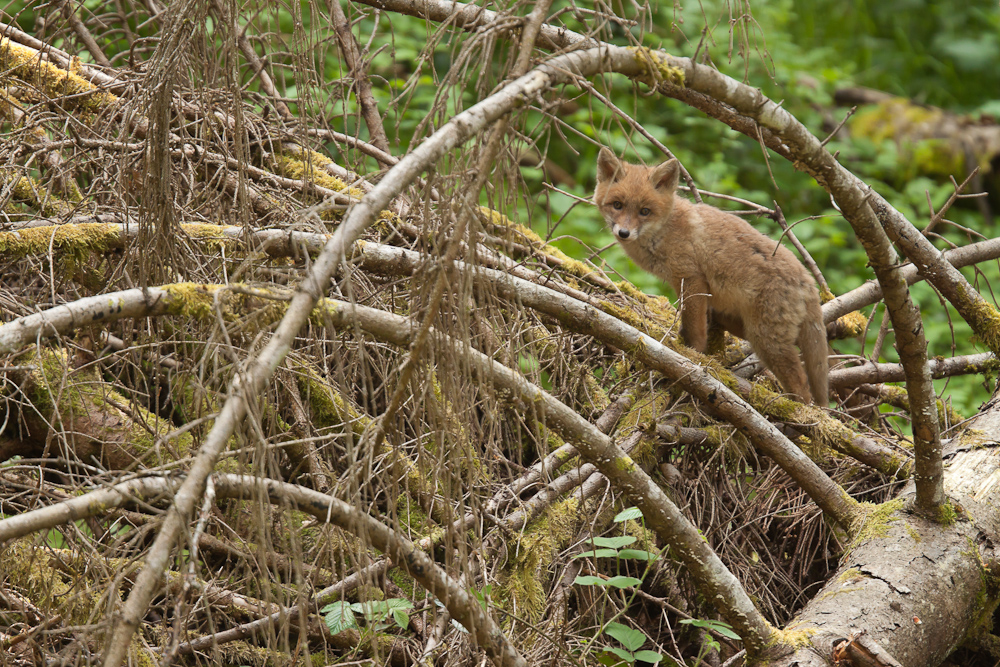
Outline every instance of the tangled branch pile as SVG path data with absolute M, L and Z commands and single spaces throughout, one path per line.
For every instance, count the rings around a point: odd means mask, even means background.
M 514 6 L 500 20 L 479 24 L 457 9 L 454 27 L 430 33 L 426 59 L 452 41 L 451 72 L 404 161 L 390 155 L 379 113 L 399 113 L 404 94 L 379 110 L 346 16 L 333 4 L 329 43 L 295 25 L 287 46 L 246 8 L 214 1 L 208 18 L 194 1 L 77 16 L 69 3 L 46 27 L 45 44 L 5 23 L 0 50 L 0 207 L 0 338 L 3 428 L 0 434 L 0 542 L 0 646 L 4 664 L 88 664 L 116 652 L 138 664 L 325 664 L 347 661 L 468 665 L 481 645 L 496 659 L 569 664 L 615 643 L 594 637 L 613 619 L 641 630 L 653 648 L 679 663 L 696 655 L 726 661 L 741 647 L 718 621 L 719 613 L 692 568 L 687 542 L 669 545 L 653 517 L 614 520 L 639 492 L 605 476 L 649 473 L 737 578 L 768 622 L 782 626 L 834 569 L 853 528 L 846 501 L 806 494 L 833 480 L 858 501 L 883 502 L 913 467 L 908 445 L 876 409 L 880 401 L 908 409 L 905 393 L 875 383 L 902 379 L 902 367 L 869 366 L 837 385 L 857 418 L 789 402 L 765 376 L 751 383 L 727 370 L 746 355 L 737 340 L 711 359 L 679 346 L 674 308 L 666 298 L 647 296 L 588 261 L 570 259 L 518 222 L 517 168 L 525 135 L 498 120 L 525 101 L 551 108 L 563 101 L 558 86 L 620 62 L 571 50 L 496 92 L 505 75 L 490 65 L 521 21 Z M 371 142 L 329 130 L 308 47 L 341 49 L 351 74 L 336 89 L 355 92 Z M 656 561 L 596 557 L 592 537 L 635 537 L 635 550 L 662 552 Z M 331 633 L 319 610 L 338 599 L 369 605 L 352 628 L 341 605 Z M 625 573 L 644 581 L 628 591 L 575 584 L 581 574 L 605 580 Z M 819 467 L 794 479 L 780 461 L 801 458 L 796 442 Z M 859 333 L 857 313 L 831 325 L 844 336 Z M 274 64 L 291 65 L 298 96 L 276 75 Z M 467 88 L 486 101 L 459 117 Z M 983 368 L 986 356 L 952 363 L 963 372 Z M 98 67 L 80 63 L 74 49 L 86 49 Z M 59 502 L 62 514 L 27 513 Z M 538 40 L 552 46 L 554 32 L 545 26 Z

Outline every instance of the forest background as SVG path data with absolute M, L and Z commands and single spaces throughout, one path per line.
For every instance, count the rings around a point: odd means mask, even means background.
M 358 195 L 317 191 L 307 168 L 287 172 L 287 145 L 264 136 L 295 137 L 304 146 L 329 130 L 347 136 L 323 145 L 319 155 L 334 158 L 324 168 L 346 167 L 376 183 L 394 162 L 372 158 L 370 146 L 358 151 L 350 136 L 378 145 L 382 139 L 372 135 L 356 100 L 356 79 L 369 79 L 389 154 L 400 157 L 423 145 L 458 112 L 491 95 L 506 81 L 519 50 L 507 39 L 518 19 L 532 9 L 529 3 L 510 5 L 507 29 L 486 26 L 468 33 L 391 11 L 375 12 L 368 6 L 316 2 L 243 4 L 216 0 L 197 29 L 184 35 L 193 51 L 210 56 L 172 64 L 178 90 L 156 103 L 156 68 L 171 57 L 162 27 L 174 28 L 173 18 L 158 2 L 6 3 L 0 2 L 4 21 L 89 63 L 94 59 L 79 45 L 86 30 L 71 27 L 74 14 L 85 17 L 99 38 L 103 59 L 133 78 L 129 90 L 139 109 L 164 113 L 162 143 L 143 135 L 137 144 L 118 141 L 137 138 L 114 124 L 107 137 L 80 137 L 73 131 L 94 119 L 82 111 L 83 125 L 76 126 L 72 96 L 64 107 L 50 99 L 34 100 L 30 84 L 15 86 L 29 108 L 60 140 L 10 139 L 3 145 L 11 156 L 34 160 L 34 153 L 71 147 L 90 197 L 111 197 L 112 206 L 102 209 L 149 222 L 152 216 L 169 231 L 174 201 L 156 196 L 189 196 L 183 220 L 230 225 L 239 234 L 260 223 L 257 233 L 303 228 L 300 213 L 323 198 L 348 197 L 354 207 Z M 1000 71 L 994 66 L 1000 54 L 1000 14 L 997 5 L 981 1 L 948 8 L 935 3 L 893 1 L 880 3 L 796 2 L 781 0 L 752 6 L 746 2 L 691 2 L 654 6 L 622 1 L 611 6 L 555 3 L 547 11 L 550 21 L 614 44 L 655 47 L 715 67 L 735 79 L 756 87 L 802 122 L 845 165 L 888 200 L 920 229 L 935 225 L 928 234 L 940 250 L 996 236 L 992 211 L 998 201 L 997 145 L 969 145 L 965 130 L 995 127 L 995 117 L 1000 116 Z M 340 404 L 333 424 L 323 423 L 317 390 L 310 395 L 305 390 L 319 374 L 300 373 L 297 382 L 280 379 L 270 385 L 264 405 L 224 449 L 233 468 L 218 467 L 217 472 L 244 471 L 271 481 L 302 482 L 295 492 L 339 486 L 363 516 L 382 513 L 396 532 L 422 538 L 445 534 L 454 514 L 464 519 L 466 510 L 492 512 L 496 507 L 482 495 L 491 485 L 507 480 L 554 446 L 548 425 L 520 404 L 502 406 L 503 393 L 488 382 L 468 382 L 469 368 L 458 356 L 437 352 L 426 365 L 420 363 L 420 345 L 363 342 L 359 331 L 336 332 L 333 324 L 311 322 L 309 331 L 296 338 L 292 362 L 313 355 L 314 368 L 328 370 L 322 379 L 363 409 L 358 414 Z M 665 159 L 661 143 L 680 159 L 710 203 L 739 211 L 754 205 L 779 209 L 821 268 L 834 296 L 850 291 L 871 276 L 867 258 L 851 230 L 826 193 L 811 178 L 760 145 L 686 105 L 609 74 L 573 85 L 562 85 L 518 109 L 514 122 L 500 133 L 506 140 L 479 202 L 531 228 L 570 258 L 591 263 L 602 272 L 620 274 L 649 294 L 667 294 L 664 284 L 630 265 L 587 200 L 592 193 L 598 148 L 607 144 L 626 158 L 652 164 Z M 816 506 L 832 498 L 811 488 L 804 493 L 775 466 L 765 461 L 727 425 L 723 444 L 711 425 L 694 435 L 701 439 L 678 448 L 660 444 L 656 454 L 666 453 L 656 470 L 669 486 L 672 460 L 690 483 L 684 511 L 694 516 L 692 533 L 718 551 L 748 584 L 755 603 L 765 607 L 772 622 L 783 624 L 859 544 L 880 537 L 868 529 L 874 517 L 906 512 L 903 502 L 889 501 L 907 477 L 909 460 L 884 459 L 870 471 L 830 452 L 810 451 L 845 490 L 841 501 L 859 502 L 848 511 L 832 502 L 826 519 Z M 122 410 L 125 400 L 99 403 L 96 413 L 157 426 L 154 468 L 150 466 L 134 435 L 122 427 L 114 440 L 98 427 L 94 439 L 104 446 L 103 454 L 76 447 L 77 426 L 60 423 L 59 414 L 73 413 L 79 406 L 57 407 L 44 428 L 5 432 L 2 446 L 31 452 L 27 463 L 12 456 L 8 472 L 27 476 L 12 482 L 30 490 L 51 480 L 31 463 L 51 454 L 50 441 L 57 441 L 87 465 L 103 456 L 99 464 L 59 488 L 69 497 L 82 488 L 98 488 L 137 473 L 161 472 L 163 481 L 187 464 L 187 452 L 181 448 L 161 460 L 159 446 L 190 430 L 195 441 L 210 440 L 222 418 L 207 436 L 200 422 L 215 417 L 216 400 L 228 389 L 231 403 L 239 403 L 229 379 L 270 330 L 269 309 L 240 303 L 248 311 L 244 320 L 220 311 L 184 312 L 189 328 L 146 326 L 146 314 L 123 326 L 123 358 L 131 354 L 136 362 L 107 361 L 116 374 L 86 375 L 106 361 L 95 357 L 85 342 L 61 340 L 53 348 L 61 354 L 59 372 L 67 383 L 128 386 L 130 410 Z M 609 398 L 629 382 L 650 395 L 647 407 L 630 411 L 619 433 L 636 442 L 673 426 L 645 420 L 667 418 L 707 405 L 704 394 L 694 401 L 681 397 L 665 415 L 656 412 L 664 395 L 675 401 L 681 393 L 675 386 L 666 391 L 641 364 L 618 363 L 636 349 L 567 332 L 547 334 L 565 322 L 557 317 L 541 318 L 520 305 L 513 306 L 468 282 L 454 290 L 456 299 L 439 312 L 433 298 L 424 323 L 461 340 L 495 345 L 495 352 L 516 351 L 506 362 L 533 383 L 570 402 L 588 426 L 615 407 Z M 52 262 L 51 248 L 33 247 L 26 255 L 3 258 L 18 269 L 7 274 L 1 287 L 18 284 L 17 314 L 24 315 L 86 293 L 180 279 L 200 281 L 246 296 L 280 302 L 308 267 L 313 256 L 292 249 L 288 256 L 232 255 L 218 235 L 176 265 L 184 271 L 165 271 L 170 262 L 124 238 L 128 232 L 124 223 L 115 245 L 65 250 L 60 262 Z M 375 276 L 358 271 L 331 285 L 335 297 L 342 285 L 350 300 L 383 306 L 385 313 L 415 317 L 440 257 L 460 244 L 450 242 L 448 215 L 459 208 L 433 204 L 436 189 L 458 199 L 477 175 L 472 149 L 449 152 L 408 195 L 418 204 L 393 225 L 373 226 L 366 240 L 400 240 L 413 220 L 425 225 L 408 237 L 423 253 L 420 271 Z M 372 555 L 368 543 L 352 543 L 355 553 L 343 558 L 339 537 L 300 546 L 295 542 L 309 530 L 285 530 L 286 520 L 298 529 L 299 516 L 277 509 L 247 518 L 236 505 L 219 505 L 232 514 L 209 527 L 210 537 L 245 537 L 235 526 L 252 525 L 247 554 L 259 547 L 277 560 L 248 570 L 244 580 L 218 575 L 219 585 L 289 607 L 302 601 L 304 588 L 289 586 L 260 591 L 256 584 L 281 568 L 290 581 L 305 563 L 336 562 L 338 567 L 364 562 Z M 160 505 L 145 513 L 109 516 L 110 525 L 80 521 L 45 536 L 44 547 L 91 555 L 119 577 L 113 558 L 120 552 L 136 560 L 147 558 L 144 540 L 152 534 L 165 535 L 158 525 Z M 460 546 L 444 558 L 464 576 L 479 577 L 466 553 L 489 553 L 489 565 L 500 570 L 526 554 L 562 551 L 571 572 L 583 554 L 571 552 L 599 531 L 618 530 L 607 515 L 611 502 L 600 511 L 588 507 L 579 513 L 595 522 L 556 548 L 549 542 L 516 542 L 510 513 L 501 524 L 491 515 L 483 526 L 498 524 L 493 538 Z M 921 309 L 931 356 L 957 356 L 984 350 L 960 316 L 925 283 L 910 288 Z M 497 228 L 515 226 L 485 214 L 483 240 L 518 258 L 504 267 L 530 267 L 540 282 L 550 269 L 568 293 L 582 285 L 574 266 L 522 231 L 512 244 Z M 975 374 L 934 382 L 938 394 L 964 416 L 974 416 L 993 390 L 992 361 L 959 371 Z M 870 323 L 861 338 L 836 342 L 842 353 L 869 355 L 875 348 L 880 361 L 899 362 L 882 304 L 863 309 Z M 139 616 L 146 625 L 143 639 L 179 650 L 186 588 L 172 613 L 161 599 L 154 614 Z M 257 72 L 238 54 L 225 23 L 215 24 L 218 16 L 235 9 L 235 25 L 244 27 L 266 57 L 263 69 L 273 78 L 276 96 L 265 90 Z M 716 638 L 724 639 L 727 628 L 708 607 L 703 589 L 687 588 L 688 611 L 662 608 L 662 617 L 688 615 L 681 623 L 704 619 Z M 540 582 L 551 574 L 553 597 L 564 604 L 566 590 L 575 589 L 580 610 L 589 593 L 579 580 L 560 581 L 562 562 L 555 559 L 522 568 Z M 334 8 L 342 8 L 368 64 L 364 78 L 347 66 L 333 24 Z M 587 274 L 587 290 L 603 290 L 626 305 L 622 317 L 644 320 L 646 300 L 622 283 L 614 284 L 597 274 Z M 169 371 L 150 370 L 150 358 L 165 369 L 176 356 L 184 360 L 183 370 L 196 377 L 211 398 L 192 412 L 183 400 L 191 396 Z M 56 227 L 56 215 L 40 214 L 46 203 L 27 196 L 12 205 L 11 236 L 19 234 L 17 224 L 45 223 Z M 386 436 L 416 461 L 405 481 L 412 486 L 400 494 L 394 453 L 355 445 Z M 804 438 L 801 431 L 832 420 L 824 413 L 798 413 L 789 432 L 804 449 L 826 437 L 817 429 Z M 961 270 L 989 302 L 999 273 L 995 260 Z M 885 402 L 878 410 L 901 415 L 892 421 L 898 433 L 881 432 L 898 452 L 907 449 L 909 429 L 900 403 Z M 251 215 L 239 188 L 225 189 L 237 177 L 248 183 L 247 168 L 256 168 L 254 186 L 267 191 L 255 201 L 267 213 Z M 699 636 L 676 642 L 675 662 L 698 662 L 709 641 Z M 511 330 L 496 332 L 465 326 L 471 302 Z M 217 617 L 196 610 L 191 613 L 203 635 L 184 645 L 189 652 L 197 641 L 211 642 Z M 945 502 L 929 521 L 940 534 L 951 534 L 957 510 Z M 11 409 L 9 423 L 24 426 L 33 410 L 40 414 L 54 403 L 31 399 L 19 413 Z M 40 501 L 32 496 L 22 504 L 11 503 L 0 523 L 5 530 Z M 85 271 L 72 273 L 77 256 L 94 257 L 101 274 L 93 289 Z M 210 562 L 238 571 L 248 559 L 217 548 Z M 249 118 L 246 135 L 212 124 L 225 114 Z M 291 445 L 322 443 L 310 458 L 318 467 L 303 474 L 302 460 Z M 980 612 L 990 617 L 997 591 L 985 592 L 986 575 L 978 571 L 974 581 L 983 587 Z M 157 405 L 156 375 L 171 377 L 172 404 Z M 778 223 L 765 215 L 750 215 L 751 222 L 777 240 L 781 234 Z M 313 220 L 321 233 L 338 230 L 336 217 L 349 206 L 341 204 L 328 218 Z M 179 234 L 159 246 L 181 254 L 196 246 Z M 510 586 L 494 591 L 516 613 L 521 600 Z M 232 276 L 246 269 L 268 289 L 244 287 Z M 370 414 L 399 418 L 401 428 L 379 431 L 383 423 L 366 417 Z M 714 663 L 739 659 L 737 647 L 731 643 L 715 655 Z M 173 618 L 177 630 L 168 640 L 158 634 L 160 618 Z M 224 165 L 232 179 L 216 178 L 223 170 L 203 172 L 200 158 Z M 442 514 L 416 521 L 418 503 L 424 502 Z M 958 183 L 968 176 L 971 180 L 961 192 L 986 194 L 952 201 Z M 637 625 L 643 626 L 645 610 L 630 599 L 621 608 L 634 611 Z M 130 448 L 124 463 L 109 461 L 119 441 Z M 771 408 L 779 402 L 762 396 L 756 383 L 746 394 Z M 88 651 L 100 643 L 98 630 L 73 650 Z M 970 563 L 980 552 L 966 548 L 959 527 L 953 531 Z M 780 569 L 771 563 L 787 564 L 791 573 L 782 581 L 768 579 Z M 17 362 L 4 371 L 13 374 L 43 366 Z M 314 583 L 334 579 L 317 564 Z M 116 625 L 114 614 L 94 611 L 102 623 Z M 482 420 L 469 432 L 463 422 L 471 413 Z M 265 163 L 268 169 L 231 157 L 248 155 Z M 945 439 L 954 421 L 946 411 L 942 418 Z M 117 588 L 107 589 L 107 609 L 114 607 Z M 22 267 L 48 267 L 52 281 L 43 269 L 37 277 Z M 552 512 L 538 523 L 558 524 L 559 514 Z M 193 553 L 178 543 L 179 564 Z M 101 22 L 117 12 L 125 25 Z M 155 178 L 156 159 L 165 170 L 168 178 Z M 96 535 L 107 551 L 88 549 Z M 367 480 L 365 465 L 382 466 Z M 519 533 L 528 540 L 548 529 Z M 935 213 L 949 206 L 946 220 L 937 220 Z M 26 127 L 11 119 L 7 126 L 24 132 Z M 674 571 L 666 570 L 658 582 L 671 581 Z M 587 646 L 591 635 L 582 632 L 579 646 Z M 651 328 L 662 341 L 669 338 L 666 331 Z M 761 649 L 747 634 L 751 654 Z M 287 645 L 268 637 L 267 647 Z M 167 127 L 182 134 L 167 140 Z M 31 360 L 30 342 L 20 353 Z M 68 640 L 77 625 L 62 629 Z M 230 332 L 245 336 L 233 345 Z M 178 2 L 167 9 L 198 5 Z M 927 126 L 943 132 L 928 137 Z M 173 542 L 157 553 L 169 555 Z M 132 15 L 120 7 L 139 7 Z M 961 467 L 949 457 L 952 472 Z M 695 377 L 690 365 L 683 378 Z M 269 205 L 267 195 L 284 207 Z M 435 285 L 444 286 L 443 270 Z M 955 647 L 941 647 L 941 657 Z M 427 222 L 443 219 L 441 228 Z M 400 348 L 410 352 L 403 363 Z M 745 543 L 733 537 L 752 535 Z M 150 407 L 160 415 L 147 418 Z M 46 378 L 49 386 L 63 385 Z
M 841 2 L 834 0 L 770 0 L 762 3 L 681 0 L 668 4 L 615 3 L 608 15 L 632 17 L 631 26 L 607 21 L 599 32 L 609 43 L 638 43 L 683 56 L 707 58 L 720 71 L 760 88 L 818 135 L 839 125 L 851 106 L 836 100 L 837 91 L 861 86 L 941 109 L 975 123 L 1000 118 L 1000 9 L 990 0 L 950 3 L 903 0 Z M 539 112 L 528 112 L 525 127 L 544 126 L 542 135 L 525 137 L 519 177 L 483 190 L 484 206 L 504 197 L 509 211 L 571 257 L 596 261 L 652 294 L 669 294 L 666 284 L 634 266 L 611 240 L 596 209 L 583 201 L 592 195 L 599 145 L 606 144 L 625 157 L 654 165 L 666 156 L 606 106 L 588 102 L 568 88 L 554 124 L 542 123 Z M 637 120 L 687 166 L 700 188 L 768 206 L 778 205 L 822 270 L 834 294 L 843 294 L 861 283 L 867 257 L 823 190 L 786 160 L 766 159 L 759 144 L 678 102 L 658 95 L 642 96 L 628 84 L 607 91 L 611 102 Z M 966 175 L 973 164 L 956 154 L 951 141 L 912 138 L 907 127 L 925 120 L 917 111 L 862 106 L 828 144 L 841 162 L 890 201 L 907 219 L 928 221 L 956 189 L 948 178 Z M 426 50 L 432 26 L 415 17 L 383 13 L 378 30 L 371 19 L 358 20 L 355 31 L 368 47 L 374 98 L 385 112 L 384 127 L 394 153 L 401 155 L 434 109 L 468 106 L 500 81 L 485 75 L 441 95 L 452 62 L 447 50 Z M 277 69 L 275 79 L 294 109 L 328 121 L 328 127 L 368 141 L 369 137 L 348 84 L 333 86 L 305 82 L 288 68 Z M 910 288 L 923 313 L 931 357 L 980 352 L 966 323 L 923 282 Z M 936 230 L 944 239 L 941 248 L 994 236 L 989 202 L 1000 202 L 1000 182 L 987 164 L 971 190 L 992 192 L 990 200 L 967 200 L 950 209 L 947 217 L 958 225 Z M 303 2 L 299 7 L 276 3 L 255 15 L 255 24 L 291 41 L 304 32 L 322 44 L 333 30 Z M 973 414 L 991 391 L 982 383 L 938 379 L 934 388 L 962 414 Z M 346 81 L 349 74 L 337 49 L 322 49 L 314 66 L 325 81 Z M 30 33 L 48 10 L 49 4 L 14 2 L 2 8 Z M 587 32 L 603 22 L 590 14 L 565 12 L 559 15 L 565 26 Z M 844 354 L 864 354 L 878 335 L 877 318 L 864 341 L 843 341 L 839 347 Z M 975 286 L 998 275 L 995 264 L 962 269 Z M 752 223 L 775 239 L 782 232 L 774 221 L 757 216 Z M 882 349 L 884 361 L 897 362 L 890 335 Z M 363 157 L 357 173 L 377 172 L 376 160 Z M 85 0 L 85 10 L 99 10 L 104 0 Z M 739 203 L 711 201 L 722 208 L 741 209 Z M 555 0 L 552 10 L 556 14 L 568 4 Z M 125 56 L 106 44 L 108 57 Z M 338 155 L 339 146 L 329 144 L 330 155 Z

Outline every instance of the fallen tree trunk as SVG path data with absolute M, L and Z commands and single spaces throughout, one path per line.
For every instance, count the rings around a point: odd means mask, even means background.
M 939 522 L 930 521 L 910 511 L 914 491 L 912 481 L 897 498 L 876 508 L 842 560 L 839 570 L 786 628 L 801 633 L 809 640 L 800 650 L 773 663 L 781 667 L 827 666 L 836 658 L 848 665 L 904 665 L 908 667 L 935 667 L 965 641 L 987 632 L 996 602 L 996 581 L 989 564 L 995 561 L 1000 522 L 996 509 L 1000 501 L 1000 487 L 996 483 L 1000 466 L 1000 404 L 994 399 L 959 438 L 952 441 L 946 450 L 945 489 L 948 499 Z M 878 654 L 879 647 L 896 661 Z

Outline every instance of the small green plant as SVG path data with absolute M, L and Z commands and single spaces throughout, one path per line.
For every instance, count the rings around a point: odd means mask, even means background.
M 619 643 L 621 647 L 607 646 L 597 660 L 608 667 L 622 664 L 633 665 L 638 661 L 656 664 L 663 660 L 663 655 L 653 650 L 639 650 L 649 639 L 643 632 L 616 622 L 613 619 L 603 625 L 602 632 Z M 619 562 L 629 560 L 645 561 L 650 563 L 660 557 L 656 553 L 627 547 L 637 541 L 634 536 L 623 535 L 615 537 L 592 537 L 593 549 L 577 554 L 574 558 L 614 558 Z M 609 578 L 594 576 L 577 576 L 574 583 L 580 585 L 593 586 L 601 588 L 613 587 L 621 590 L 639 586 L 643 579 L 629 576 L 617 575 Z M 638 508 L 630 507 L 618 514 L 614 519 L 617 524 L 642 518 L 642 513 Z
M 367 601 L 353 604 L 343 601 L 334 602 L 324 607 L 321 611 L 325 615 L 324 619 L 331 634 L 335 635 L 346 630 L 359 628 L 356 614 L 361 614 L 365 620 L 369 629 L 375 632 L 381 632 L 395 625 L 402 629 L 407 629 L 409 622 L 409 615 L 407 611 L 413 607 L 410 601 L 400 598 L 392 598 L 382 601 Z
M 706 630 L 703 642 L 699 651 L 694 667 L 701 665 L 704 657 L 709 651 L 713 650 L 718 651 L 722 646 L 708 633 L 715 632 L 731 639 L 740 640 L 740 636 L 734 631 L 730 625 L 725 622 L 714 620 L 690 619 L 680 620 L 680 624 L 685 624 L 704 629 Z
M 606 624 L 604 632 L 622 644 L 624 648 L 608 647 L 605 650 L 625 663 L 631 665 L 640 660 L 644 662 L 655 664 L 663 660 L 663 655 L 657 652 L 649 650 L 638 650 L 648 639 L 646 635 L 640 631 L 615 622 Z M 599 658 L 602 663 L 612 665 L 620 663 L 616 660 L 606 660 Z
M 469 589 L 470 594 L 480 603 L 478 604 L 486 611 L 491 603 L 490 598 L 492 590 L 492 585 L 485 585 L 481 591 L 474 589 Z M 463 633 L 468 634 L 468 630 L 456 620 L 452 618 L 451 624 L 455 629 Z M 434 597 L 434 604 L 445 610 L 445 604 L 438 599 Z

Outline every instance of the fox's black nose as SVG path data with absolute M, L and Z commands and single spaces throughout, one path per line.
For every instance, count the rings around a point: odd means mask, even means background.
M 618 232 L 618 236 L 622 239 L 626 239 L 630 236 L 630 231 L 626 229 L 619 229 Z

